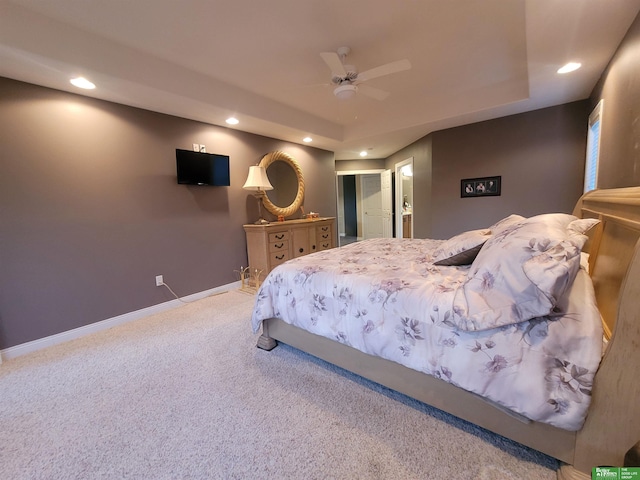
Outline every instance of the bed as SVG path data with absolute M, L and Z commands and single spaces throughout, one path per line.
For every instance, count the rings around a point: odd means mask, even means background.
M 448 241 L 428 240 L 376 240 L 366 247 L 377 259 L 365 258 L 361 247 L 346 247 L 293 260 L 272 271 L 258 293 L 252 320 L 254 330 L 263 329 L 257 346 L 270 350 L 280 341 L 565 462 L 557 476 L 562 479 L 590 478 L 591 467 L 602 465 L 622 465 L 625 452 L 640 439 L 640 389 L 636 380 L 640 359 L 640 316 L 636 307 L 640 292 L 640 262 L 637 251 L 640 234 L 640 187 L 593 191 L 581 197 L 572 215 L 555 214 L 527 219 L 513 215 L 483 230 L 467 232 Z M 358 294 L 358 283 L 368 285 L 365 293 Z M 501 262 L 501 257 L 512 259 L 511 255 L 519 256 L 517 261 Z M 416 283 L 418 277 L 426 279 L 425 285 Z M 387 272 L 375 272 L 376 265 Z

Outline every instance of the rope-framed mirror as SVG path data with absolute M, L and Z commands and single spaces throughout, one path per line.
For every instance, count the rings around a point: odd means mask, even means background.
M 301 168 L 295 159 L 290 155 L 281 151 L 276 151 L 266 154 L 260 161 L 259 166 L 264 167 L 268 175 L 268 167 L 275 162 L 284 162 L 292 168 L 297 180 L 297 189 L 295 197 L 289 206 L 279 206 L 273 203 L 267 195 L 263 195 L 262 200 L 263 204 L 268 211 L 274 215 L 286 217 L 293 215 L 301 206 L 304 198 L 304 193 L 305 187 Z

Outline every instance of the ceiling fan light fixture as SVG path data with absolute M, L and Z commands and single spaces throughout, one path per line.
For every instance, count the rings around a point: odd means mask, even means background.
M 334 95 L 340 100 L 348 100 L 356 96 L 357 90 L 357 86 L 350 84 L 346 84 L 338 86 L 334 90 Z

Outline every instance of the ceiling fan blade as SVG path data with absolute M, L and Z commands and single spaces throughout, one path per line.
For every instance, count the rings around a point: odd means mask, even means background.
M 403 59 L 373 68 L 365 71 L 358 74 L 357 79 L 359 81 L 365 81 L 382 76 L 391 74 L 410 69 L 412 64 L 407 59 Z
M 332 73 L 341 76 L 346 76 L 347 73 L 341 60 L 337 53 L 333 52 L 321 52 L 320 55 L 325 62 L 330 68 Z
M 366 95 L 377 100 L 384 100 L 390 95 L 389 92 L 367 85 L 360 84 L 356 87 L 358 87 L 358 91 L 365 95 Z

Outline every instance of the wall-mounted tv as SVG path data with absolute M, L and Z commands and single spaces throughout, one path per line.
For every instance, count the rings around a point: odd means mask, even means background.
M 194 185 L 223 186 L 230 186 L 229 156 L 216 154 L 204 153 L 186 150 L 176 149 L 177 184 Z

